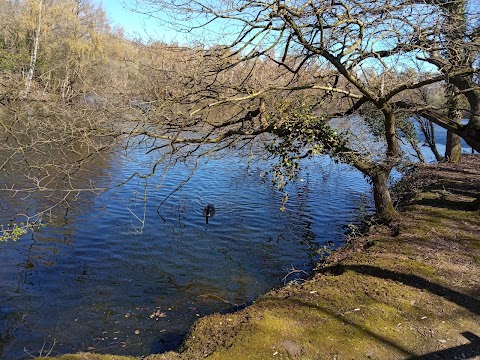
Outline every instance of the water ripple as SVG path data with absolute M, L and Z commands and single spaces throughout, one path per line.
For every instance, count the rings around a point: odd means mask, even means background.
M 135 181 L 99 197 L 90 198 L 79 207 L 71 209 L 57 221 L 33 236 L 26 236 L 15 243 L 2 244 L 0 259 L 2 266 L 0 282 L 0 335 L 9 341 L 0 350 L 2 359 L 19 359 L 25 356 L 24 347 L 34 354 L 44 345 L 57 341 L 52 354 L 93 350 L 108 353 L 138 355 L 167 350 L 178 345 L 191 324 L 199 316 L 249 303 L 259 295 L 280 284 L 291 267 L 308 270 L 319 256 L 314 247 L 321 247 L 329 241 L 341 242 L 344 224 L 353 221 L 363 203 L 370 210 L 369 186 L 360 174 L 326 160 L 317 160 L 305 164 L 305 169 L 296 182 L 287 187 L 289 198 L 284 213 L 280 210 L 283 194 L 263 177 L 259 168 L 248 167 L 229 156 L 202 164 L 190 180 L 178 191 L 170 195 L 191 173 L 191 167 L 183 165 L 173 169 L 164 177 L 161 171 L 144 182 Z M 141 162 L 149 160 L 143 155 L 136 162 L 126 158 L 111 159 L 109 178 L 122 179 L 133 171 L 148 172 Z M 203 206 L 214 204 L 216 212 L 207 225 L 202 212 Z M 41 199 L 35 205 L 41 207 Z

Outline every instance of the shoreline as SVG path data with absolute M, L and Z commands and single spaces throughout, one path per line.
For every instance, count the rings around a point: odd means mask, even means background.
M 362 359 L 448 359 L 480 357 L 480 211 L 477 206 L 480 195 L 480 155 L 467 155 L 461 164 L 417 165 L 415 171 L 402 180 L 396 196 L 401 196 L 401 213 L 393 227 L 371 225 L 367 234 L 351 241 L 328 257 L 305 282 L 298 284 L 292 283 L 271 291 L 257 299 L 253 304 L 233 313 L 209 315 L 195 322 L 181 348 L 176 352 L 149 355 L 141 358 L 150 360 L 165 359 Z M 56 359 L 140 359 L 133 357 L 82 353 L 62 356 Z

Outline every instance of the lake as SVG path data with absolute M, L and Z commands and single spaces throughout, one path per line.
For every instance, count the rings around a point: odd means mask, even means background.
M 359 216 L 372 212 L 370 187 L 361 174 L 344 165 L 337 165 L 326 157 L 306 161 L 300 178 L 288 187 L 289 197 L 285 211 L 280 210 L 283 196 L 262 172 L 268 165 L 263 162 L 247 165 L 245 160 L 226 153 L 223 157 L 202 162 L 186 185 L 169 195 L 191 175 L 192 164 L 179 164 L 165 174 L 160 171 L 145 182 L 135 181 L 97 196 L 86 194 L 58 210 L 49 225 L 14 242 L 0 243 L 0 354 L 2 359 L 21 359 L 40 355 L 87 351 L 118 354 L 143 355 L 177 348 L 195 319 L 216 312 L 228 312 L 249 304 L 262 294 L 289 281 L 301 281 L 320 258 L 323 248 L 342 245 L 346 224 L 358 222 Z M 124 179 L 133 172 L 147 173 L 152 159 L 140 150 L 127 155 L 118 153 L 104 159 L 96 165 L 97 181 L 108 183 Z M 49 199 L 35 197 L 10 199 L 3 192 L 0 207 L 1 223 L 19 220 L 11 217 L 20 207 L 31 212 L 49 206 Z M 201 210 L 208 204 L 214 204 L 216 211 L 207 224 Z

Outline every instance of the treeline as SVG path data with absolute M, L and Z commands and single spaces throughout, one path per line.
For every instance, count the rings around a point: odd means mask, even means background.
M 112 102 L 122 99 L 161 97 L 173 93 L 172 85 L 176 82 L 171 72 L 179 67 L 179 55 L 183 50 L 176 45 L 167 45 L 159 43 L 146 44 L 126 39 L 121 28 L 113 28 L 103 9 L 89 0 L 0 0 L 0 58 L 1 98 L 5 100 L 22 98 L 60 100 L 70 100 L 80 95 L 94 93 Z
M 58 95 L 64 98 L 72 97 L 77 91 L 92 90 L 93 85 L 100 88 L 108 82 L 107 76 L 112 65 L 111 60 L 114 54 L 121 51 L 121 38 L 112 32 L 103 10 L 95 6 L 89 0 L 1 0 L 0 5 L 1 22 L 3 26 L 0 33 L 1 48 L 0 67 L 3 76 L 10 75 L 12 82 L 24 85 L 24 97 L 31 91 Z

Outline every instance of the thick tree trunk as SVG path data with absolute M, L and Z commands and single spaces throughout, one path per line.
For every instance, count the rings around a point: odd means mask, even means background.
M 448 108 L 448 119 L 456 123 L 460 124 L 462 117 L 462 111 L 460 110 L 459 97 L 455 90 L 454 84 L 448 83 L 446 89 L 446 93 Z M 459 136 L 448 130 L 447 136 L 445 156 L 445 160 L 449 162 L 456 163 L 461 162 L 461 140 Z
M 384 104 L 381 110 L 384 116 L 385 122 L 384 128 L 385 130 L 385 137 L 387 145 L 387 149 L 386 153 L 387 157 L 395 159 L 399 157 L 400 153 L 400 149 L 398 139 L 396 132 L 396 121 L 394 112 L 390 105 Z
M 394 207 L 393 204 L 388 186 L 388 178 L 393 167 L 393 164 L 384 164 L 383 166 L 371 161 L 367 161 L 356 159 L 356 161 L 349 162 L 366 177 L 369 178 L 373 186 L 374 201 L 377 214 L 382 221 L 388 222 L 392 220 L 397 216 L 397 212 Z
M 467 93 L 467 97 L 470 107 L 470 117 L 467 125 L 462 126 L 460 135 L 473 150 L 480 152 L 480 90 L 477 90 L 472 83 L 471 88 Z
M 447 134 L 447 138 L 445 156 L 445 160 L 449 162 L 456 163 L 460 162 L 461 160 L 462 151 L 461 146 L 461 138 L 457 135 L 452 132 L 448 131 Z
M 397 213 L 393 205 L 387 182 L 390 172 L 400 155 L 400 149 L 398 139 L 396 132 L 396 120 L 394 110 L 387 104 L 383 104 L 382 110 L 385 120 L 385 135 L 387 146 L 387 150 L 386 152 L 387 158 L 384 165 L 377 165 L 369 171 L 369 175 L 372 181 L 374 200 L 377 213 L 381 220 L 387 222 L 391 221 L 396 217 Z
M 465 93 L 470 106 L 470 116 L 468 124 L 463 128 L 465 135 L 463 138 L 472 149 L 480 153 L 480 90 L 470 78 L 468 82 L 459 83 L 459 85 L 463 85 L 463 87 L 458 87 L 462 90 L 469 90 Z M 470 88 L 466 89 L 468 85 Z
M 370 176 L 373 184 L 373 191 L 375 206 L 377 213 L 382 220 L 387 221 L 391 221 L 396 217 L 397 213 L 393 205 L 393 204 L 387 182 L 390 170 L 380 169 L 376 169 L 372 175 Z

